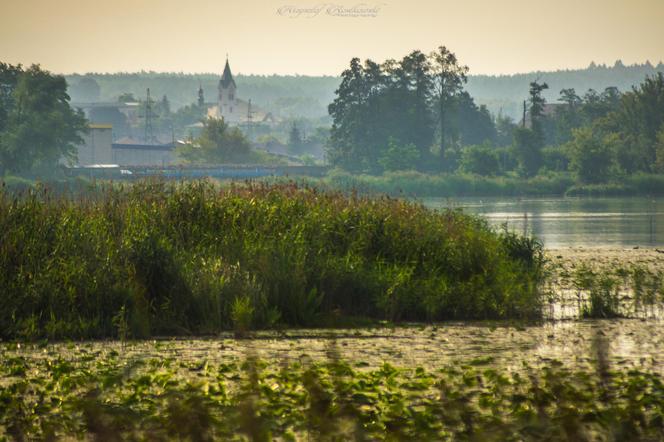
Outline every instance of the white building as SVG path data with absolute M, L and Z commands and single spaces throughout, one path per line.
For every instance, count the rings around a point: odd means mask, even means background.
M 275 121 L 271 113 L 267 112 L 251 103 L 251 100 L 247 101 L 240 99 L 237 94 L 237 88 L 227 59 L 225 65 L 218 87 L 218 99 L 216 105 L 208 108 L 208 117 L 213 118 L 222 118 L 228 123 L 235 124 L 252 123 L 272 123 Z

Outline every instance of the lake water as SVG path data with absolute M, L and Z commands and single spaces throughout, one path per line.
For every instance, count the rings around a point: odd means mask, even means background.
M 435 209 L 447 207 L 462 208 L 465 212 L 482 215 L 487 218 L 491 225 L 499 227 L 506 223 L 510 230 L 531 233 L 542 240 L 547 248 L 558 248 L 575 246 L 592 247 L 657 247 L 664 246 L 664 198 L 472 198 L 446 199 L 442 198 L 431 198 L 419 200 L 427 206 Z

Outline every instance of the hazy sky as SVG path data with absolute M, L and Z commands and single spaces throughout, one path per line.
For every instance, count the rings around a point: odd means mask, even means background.
M 381 61 L 387 58 L 400 58 L 414 48 L 428 52 L 440 44 L 448 46 L 475 73 L 506 73 L 584 67 L 591 61 L 610 64 L 620 58 L 627 64 L 649 60 L 655 63 L 664 59 L 664 0 L 492 0 L 381 0 L 377 1 L 333 0 L 328 2 L 296 0 L 0 0 L 0 61 L 26 64 L 37 63 L 57 73 L 134 71 L 143 70 L 197 72 L 221 72 L 227 52 L 234 72 L 265 74 L 340 74 L 353 56 Z

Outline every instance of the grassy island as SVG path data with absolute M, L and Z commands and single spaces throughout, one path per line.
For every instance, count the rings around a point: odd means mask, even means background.
M 536 318 L 541 314 L 538 286 L 542 277 L 542 245 L 531 239 L 493 231 L 484 220 L 456 211 L 435 212 L 415 203 L 386 197 L 374 199 L 287 184 L 247 184 L 220 188 L 206 181 L 180 183 L 155 181 L 97 189 L 85 195 L 54 195 L 46 188 L 20 194 L 0 193 L 0 268 L 4 269 L 0 277 L 0 328 L 3 338 L 90 338 L 131 336 L 208 334 L 231 328 L 241 333 L 252 328 L 333 325 L 343 318 L 358 317 L 396 321 L 413 320 Z

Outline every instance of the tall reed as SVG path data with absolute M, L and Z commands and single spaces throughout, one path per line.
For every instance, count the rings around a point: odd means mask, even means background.
M 484 318 L 539 318 L 542 251 L 540 243 L 505 232 L 493 232 L 484 220 L 455 211 L 436 212 L 405 200 L 351 196 L 288 184 L 249 184 L 220 187 L 204 180 L 184 183 L 148 181 L 130 185 L 109 185 L 81 195 L 54 195 L 45 187 L 19 196 L 0 191 L 0 334 L 4 338 L 26 337 L 75 338 L 118 336 L 120 322 L 133 338 L 156 334 L 202 334 L 230 328 L 269 327 L 277 324 L 314 326 L 329 316 L 348 315 L 395 320 L 430 320 Z

